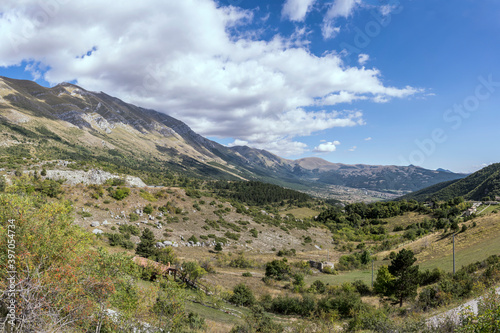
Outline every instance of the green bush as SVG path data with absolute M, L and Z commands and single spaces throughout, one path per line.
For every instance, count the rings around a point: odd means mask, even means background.
M 129 196 L 130 194 L 130 189 L 126 187 L 117 187 L 116 189 L 110 188 L 108 188 L 109 195 L 113 198 L 117 200 L 122 200 Z
M 231 261 L 229 265 L 230 267 L 239 268 L 249 268 L 253 267 L 253 263 L 250 259 L 246 259 L 243 254 L 240 254 L 239 256 Z
M 152 206 L 150 205 L 152 204 L 149 204 L 143 208 L 143 212 L 146 214 L 152 214 L 154 210 Z
M 254 304 L 255 304 L 256 300 L 251 289 L 243 283 L 239 283 L 241 284 L 236 285 L 233 290 L 233 294 L 230 298 L 229 301 L 234 304 L 241 306 L 250 306 Z
M 281 260 L 273 260 L 272 262 L 268 262 L 266 265 L 266 269 L 265 276 L 271 278 L 278 280 L 288 280 L 290 277 L 291 273 L 291 269 L 286 258 L 285 258 Z
M 198 238 L 194 235 L 192 235 L 188 240 L 188 242 L 198 243 L 199 242 Z
M 141 235 L 140 234 L 140 228 L 134 225 L 120 225 L 119 228 L 120 233 L 125 234 L 131 234 L 137 236 Z
M 240 235 L 238 234 L 227 231 L 224 235 L 226 237 L 233 240 L 238 241 L 240 237 Z

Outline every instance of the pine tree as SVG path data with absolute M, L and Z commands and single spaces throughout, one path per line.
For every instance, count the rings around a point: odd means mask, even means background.
M 395 296 L 397 297 L 401 307 L 404 300 L 413 298 L 417 295 L 419 266 L 413 266 L 416 260 L 414 253 L 410 250 L 402 249 L 391 262 L 391 264 L 388 268 L 389 272 L 396 278 L 393 282 Z
M 143 257 L 148 258 L 155 255 L 156 252 L 156 248 L 154 247 L 155 243 L 155 239 L 154 234 L 149 228 L 145 228 L 140 238 L 140 242 L 137 246 L 136 250 L 136 254 Z

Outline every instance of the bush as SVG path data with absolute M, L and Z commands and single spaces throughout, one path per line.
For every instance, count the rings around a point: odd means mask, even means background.
M 372 294 L 371 288 L 364 282 L 361 280 L 357 280 L 352 283 L 352 284 L 356 289 L 358 293 L 362 296 L 367 296 Z
M 243 283 L 239 283 L 241 284 L 236 285 L 233 290 L 233 294 L 230 298 L 229 301 L 234 304 L 241 306 L 250 306 L 254 304 L 255 304 L 256 300 L 251 289 Z
M 253 276 L 252 273 L 248 272 L 246 272 L 242 273 L 242 276 L 245 277 L 252 277 Z
M 283 249 L 278 251 L 277 256 L 281 257 L 286 256 L 295 256 L 296 254 L 296 250 L 294 249 L 286 250 L 288 249 Z
M 190 329 L 199 331 L 200 330 L 204 330 L 206 326 L 205 319 L 198 314 L 196 313 L 190 312 L 187 317 L 186 321 Z
M 258 231 L 254 228 L 249 231 L 251 235 L 255 238 L 258 238 Z
M 239 268 L 249 268 L 253 267 L 253 263 L 250 259 L 246 259 L 243 254 L 240 254 L 239 256 L 231 261 L 229 265 L 230 267 Z
M 143 208 L 143 212 L 146 214 L 152 214 L 153 212 L 154 211 L 152 206 L 150 205 L 152 204 L 149 204 Z
M 122 200 L 129 196 L 130 194 L 130 189 L 126 187 L 117 187 L 116 189 L 110 188 L 108 188 L 109 195 L 113 198 L 117 200 Z
M 310 290 L 312 291 L 310 292 L 322 294 L 325 293 L 326 289 L 326 288 L 325 284 L 321 281 L 319 280 L 315 280 L 311 286 Z
M 238 234 L 227 231 L 224 235 L 228 238 L 233 240 L 238 241 L 240 237 L 240 235 Z
M 354 317 L 361 309 L 363 305 L 360 295 L 354 290 L 352 286 L 344 285 L 341 287 L 337 287 L 332 290 L 330 295 L 318 301 L 318 310 L 325 312 L 337 311 L 343 318 L 347 318 Z
M 286 258 L 285 258 L 281 260 L 273 260 L 273 261 L 266 264 L 266 271 L 265 276 L 268 277 L 273 278 L 277 280 L 288 280 L 291 274 L 291 269 L 288 263 Z
M 279 296 L 273 299 L 272 304 L 271 311 L 277 313 L 287 315 L 293 315 L 308 316 L 314 313 L 316 308 L 316 303 L 313 297 L 306 295 L 302 297 L 291 297 L 287 295 L 283 296 Z
M 194 235 L 192 235 L 188 240 L 188 242 L 198 243 L 199 242 L 198 238 Z
M 124 234 L 128 233 L 133 235 L 138 236 L 140 235 L 140 230 L 137 226 L 133 225 L 120 225 L 119 228 L 120 233 Z

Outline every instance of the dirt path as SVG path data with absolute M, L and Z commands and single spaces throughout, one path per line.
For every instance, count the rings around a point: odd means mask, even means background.
M 458 324 L 460 320 L 461 314 L 467 312 L 472 312 L 477 315 L 478 311 L 478 304 L 482 297 L 474 299 L 463 304 L 455 308 L 430 318 L 426 322 L 429 327 L 435 327 L 449 319 Z M 496 290 L 497 294 L 500 294 L 500 286 Z

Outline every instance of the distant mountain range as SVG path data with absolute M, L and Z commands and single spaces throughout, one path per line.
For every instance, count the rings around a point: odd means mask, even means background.
M 415 199 L 421 201 L 434 199 L 441 200 L 447 200 L 459 196 L 463 197 L 470 200 L 481 200 L 486 197 L 494 198 L 500 196 L 500 163 L 496 163 L 488 166 L 462 179 L 453 180 L 437 184 L 409 194 L 402 197 L 405 199 Z
M 210 179 L 254 179 L 303 190 L 313 187 L 329 192 L 332 185 L 385 192 L 390 191 L 415 191 L 445 181 L 457 180 L 466 176 L 445 170 L 430 170 L 414 166 L 394 166 L 350 165 L 330 162 L 316 157 L 293 160 L 284 159 L 267 151 L 244 146 L 228 147 L 207 139 L 191 130 L 186 124 L 166 114 L 132 105 L 101 92 L 91 92 L 73 84 L 63 83 L 51 88 L 45 88 L 31 81 L 0 77 L 0 155 L 8 155 L 16 152 L 40 158 L 55 158 L 73 160 L 95 159 L 119 166 L 134 169 L 140 163 L 149 165 L 151 172 L 160 168 L 185 175 Z

